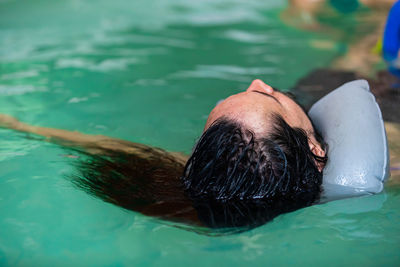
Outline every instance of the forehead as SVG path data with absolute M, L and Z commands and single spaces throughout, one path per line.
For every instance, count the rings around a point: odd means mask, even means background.
M 229 97 L 217 105 L 211 112 L 209 116 L 204 131 L 216 120 L 223 117 L 237 121 L 248 128 L 256 132 L 264 131 L 269 122 L 269 113 L 275 111 L 279 108 L 277 103 L 265 96 L 252 92 L 243 92 Z
M 249 99 L 245 94 L 246 93 L 242 92 L 234 95 L 232 95 L 221 101 L 212 109 L 210 113 L 208 118 L 210 119 L 211 118 L 225 116 L 231 113 L 238 112 L 240 108 L 241 109 L 246 106 Z

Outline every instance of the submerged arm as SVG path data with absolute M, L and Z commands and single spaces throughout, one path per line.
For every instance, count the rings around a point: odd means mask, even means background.
M 63 146 L 84 148 L 88 152 L 92 154 L 100 154 L 106 151 L 111 151 L 135 154 L 145 158 L 152 155 L 157 154 L 161 157 L 163 155 L 171 159 L 173 159 L 178 163 L 185 164 L 187 160 L 187 156 L 179 153 L 167 152 L 157 148 L 155 148 L 141 144 L 101 135 L 91 135 L 78 132 L 59 129 L 35 126 L 24 123 L 9 115 L 4 114 L 0 114 L 0 127 L 6 128 L 22 132 L 39 135 L 45 137 L 45 141 L 59 144 Z

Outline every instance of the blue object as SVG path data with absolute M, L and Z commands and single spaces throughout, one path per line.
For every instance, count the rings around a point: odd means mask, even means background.
M 322 202 L 356 196 L 379 193 L 383 188 L 383 183 L 389 175 L 389 156 L 386 133 L 380 109 L 369 89 L 368 81 L 358 80 L 343 85 L 316 102 L 309 111 L 309 115 L 316 128 L 321 134 L 328 145 L 328 161 L 324 169 Z
M 386 24 L 384 32 L 383 45 L 383 56 L 385 60 L 389 63 L 389 68 L 397 75 L 399 72 L 400 66 L 400 62 L 398 58 L 398 55 L 400 47 L 400 1 L 397 1 L 392 7 L 389 13 Z

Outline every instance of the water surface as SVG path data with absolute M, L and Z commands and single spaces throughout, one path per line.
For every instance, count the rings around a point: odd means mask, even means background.
M 313 68 L 329 65 L 332 59 L 344 52 L 348 42 L 357 37 L 359 30 L 349 24 L 356 22 L 353 14 L 347 15 L 345 22 L 337 23 L 342 37 L 305 32 L 286 26 L 278 17 L 286 5 L 286 1 L 182 1 L 178 0 L 116 1 L 65 0 L 59 1 L 3 1 L 0 6 L 0 112 L 12 115 L 27 123 L 115 137 L 175 151 L 190 153 L 193 144 L 200 134 L 209 111 L 218 100 L 246 88 L 253 79 L 260 78 L 272 85 L 285 90 Z M 0 128 L 0 266 L 69 266 L 73 265 L 126 266 L 188 266 L 296 265 L 311 266 L 398 265 L 400 261 L 400 210 L 400 188 L 394 185 L 379 195 L 339 201 L 311 207 L 280 216 L 266 225 L 241 234 L 215 237 L 198 234 L 100 201 L 75 188 L 64 177 L 74 171 L 62 148 L 16 132 Z M 328 49 L 311 47 L 316 41 L 334 44 Z

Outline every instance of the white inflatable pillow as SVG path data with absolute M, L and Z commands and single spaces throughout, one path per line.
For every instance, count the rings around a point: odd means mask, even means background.
M 358 80 L 343 85 L 322 98 L 311 107 L 309 115 L 316 128 L 321 134 L 328 146 L 328 161 L 323 172 L 323 193 L 321 198 L 322 202 L 338 199 L 369 194 L 373 194 L 381 192 L 383 188 L 383 183 L 389 175 L 389 158 L 386 134 L 380 109 L 369 89 L 368 81 Z

